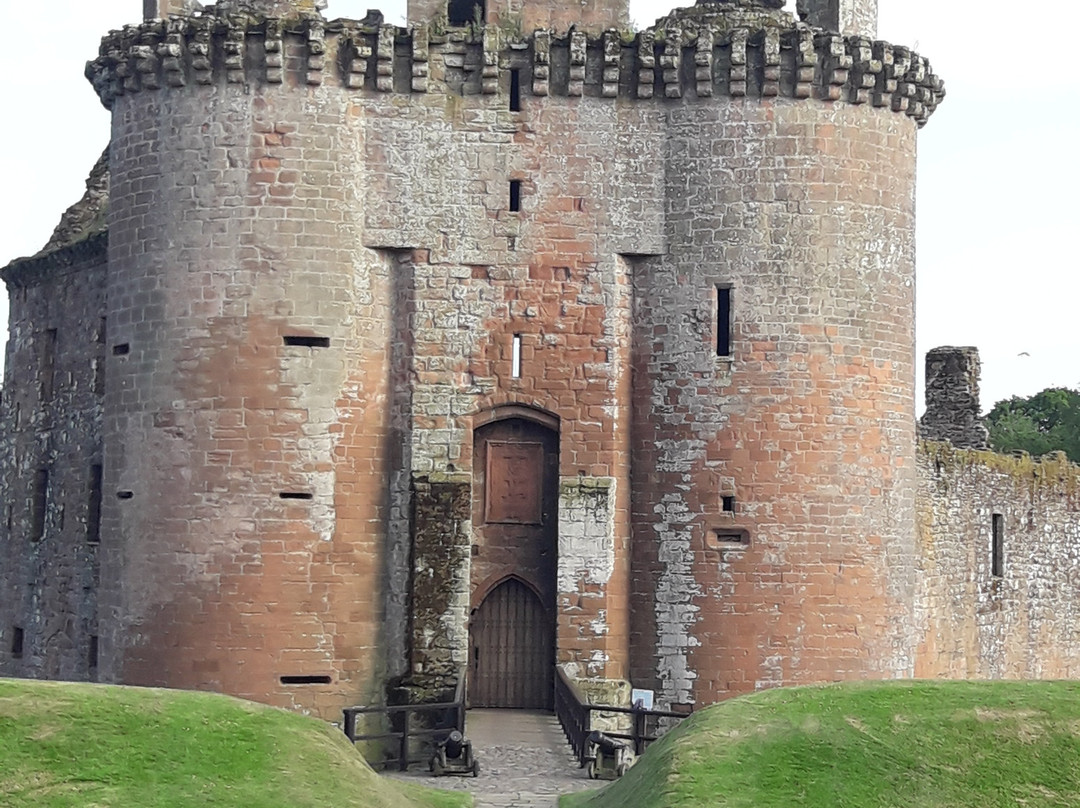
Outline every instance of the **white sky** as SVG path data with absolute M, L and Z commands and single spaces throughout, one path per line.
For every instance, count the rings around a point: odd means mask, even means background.
M 1080 327 L 1080 260 L 1068 244 L 1080 218 L 1080 84 L 1075 75 L 1073 50 L 1058 33 L 1080 30 L 1080 4 L 1072 0 L 1045 0 L 1025 27 L 1023 7 L 1003 0 L 881 0 L 880 36 L 919 49 L 946 81 L 949 96 L 920 135 L 918 256 L 918 347 L 920 368 L 925 351 L 940 345 L 978 345 L 983 355 L 983 409 L 1010 395 L 1029 395 L 1049 386 L 1080 386 Z M 0 50 L 0 99 L 6 112 L 0 132 L 0 174 L 5 180 L 0 231 L 0 264 L 41 249 L 65 208 L 81 197 L 86 175 L 108 140 L 108 116 L 82 75 L 85 61 L 96 55 L 98 41 L 106 30 L 141 20 L 142 0 L 55 0 L 47 4 L 1 0 L 12 35 Z M 381 6 L 389 22 L 403 22 L 405 0 L 330 0 L 327 16 L 361 18 L 369 7 Z M 631 0 L 631 10 L 640 28 L 679 4 L 654 0 Z M 6 301 L 0 298 L 0 317 L 6 322 Z

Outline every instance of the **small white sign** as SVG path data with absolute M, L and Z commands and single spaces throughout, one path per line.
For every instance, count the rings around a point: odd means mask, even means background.
M 654 691 L 642 689 L 632 689 L 631 702 L 633 706 L 640 709 L 653 710 L 655 696 Z

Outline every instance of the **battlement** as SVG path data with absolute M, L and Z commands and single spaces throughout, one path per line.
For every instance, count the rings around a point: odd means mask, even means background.
M 858 36 L 844 36 L 804 25 L 783 12 L 757 13 L 674 14 L 636 35 L 611 29 L 595 36 L 576 30 L 562 35 L 543 29 L 524 36 L 496 25 L 453 27 L 434 21 L 406 29 L 381 23 L 380 15 L 360 21 L 327 21 L 315 13 L 283 18 L 215 9 L 195 15 L 149 20 L 105 36 L 98 58 L 87 64 L 86 74 L 106 107 L 125 94 L 188 86 L 220 84 L 314 86 L 332 83 L 362 93 L 493 95 L 510 86 L 509 72 L 515 71 L 523 95 L 624 98 L 782 97 L 875 105 L 906 114 L 923 126 L 945 96 L 944 85 L 925 58 L 905 47 Z

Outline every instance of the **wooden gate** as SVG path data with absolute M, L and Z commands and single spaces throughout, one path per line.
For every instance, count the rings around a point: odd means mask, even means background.
M 485 599 L 474 615 L 471 628 L 470 706 L 547 710 L 552 709 L 553 689 L 553 628 L 540 600 L 532 590 L 518 579 L 510 578 L 494 589 Z

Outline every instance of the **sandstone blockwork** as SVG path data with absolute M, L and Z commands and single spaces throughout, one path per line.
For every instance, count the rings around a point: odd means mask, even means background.
M 1064 564 L 1076 536 L 1039 527 L 1072 524 L 1070 471 L 1050 463 L 1032 515 L 1019 504 L 1024 471 L 940 447 L 917 452 L 913 347 L 915 140 L 945 93 L 924 57 L 872 38 L 875 2 L 808 3 L 803 24 L 768 1 L 703 2 L 628 34 L 626 3 L 411 2 L 408 30 L 383 24 L 377 12 L 360 21 L 323 19 L 316 2 L 147 3 L 144 23 L 108 35 L 86 74 L 114 117 L 108 159 L 43 255 L 13 263 L 2 274 L 13 295 L 0 438 L 6 514 L 0 514 L 0 673 L 218 690 L 327 717 L 357 703 L 447 698 L 467 670 L 479 678 L 474 698 L 508 707 L 544 704 L 554 662 L 592 691 L 627 695 L 630 685 L 654 689 L 662 705 L 697 705 L 766 687 L 844 679 L 1073 670 L 1068 619 L 1050 624 L 1035 614 L 1057 580 L 1038 563 Z M 987 528 L 1004 533 L 1004 562 L 966 615 L 956 610 L 987 561 L 964 553 Z M 1010 577 L 1036 570 L 1047 579 L 1021 585 Z M 1015 548 L 1024 518 L 1032 554 Z M 978 483 L 985 465 L 997 500 Z

